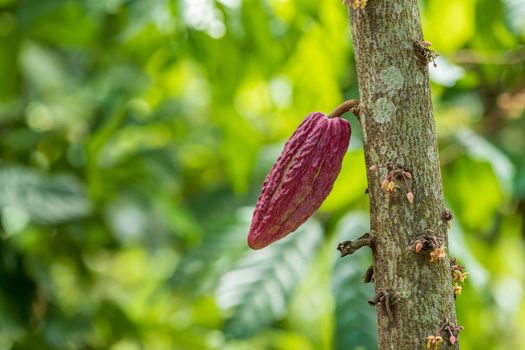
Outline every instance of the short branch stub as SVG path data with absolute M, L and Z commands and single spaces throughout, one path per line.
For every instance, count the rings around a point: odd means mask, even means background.
M 353 254 L 356 251 L 361 248 L 365 246 L 367 246 L 371 247 L 372 243 L 372 238 L 369 233 L 367 233 L 354 241 L 346 241 L 339 243 L 338 247 L 337 248 L 340 252 L 342 257 Z

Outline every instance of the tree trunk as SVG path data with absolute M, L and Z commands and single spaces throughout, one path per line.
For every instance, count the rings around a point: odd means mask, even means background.
M 416 0 L 369 0 L 365 7 L 356 9 L 349 5 L 352 35 L 357 65 L 360 96 L 360 118 L 363 136 L 370 198 L 371 232 L 373 247 L 375 289 L 379 296 L 386 291 L 390 296 L 390 311 L 384 298 L 377 305 L 379 349 L 407 350 L 425 349 L 428 336 L 440 334 L 445 341 L 439 348 L 459 349 L 458 343 L 451 345 L 448 332 L 442 327 L 445 322 L 456 325 L 454 297 L 449 257 L 444 256 L 431 263 L 429 255 L 416 254 L 415 249 L 423 254 L 428 247 L 411 245 L 416 237 L 422 235 L 433 236 L 447 247 L 447 220 L 444 216 L 444 206 L 437 143 L 432 108 L 428 71 L 428 50 L 423 38 Z M 402 171 L 410 172 L 407 182 L 415 197 L 412 204 L 408 198 Z M 385 188 L 384 180 L 393 169 L 392 178 L 396 188 Z

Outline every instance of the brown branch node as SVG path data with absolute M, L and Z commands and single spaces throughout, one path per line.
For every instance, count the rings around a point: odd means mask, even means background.
M 337 248 L 340 252 L 342 257 L 352 254 L 362 247 L 367 246 L 371 247 L 373 239 L 368 232 L 354 241 L 348 240 L 349 241 L 344 241 L 338 244 Z
M 444 209 L 442 212 L 441 217 L 443 220 L 448 221 L 452 220 L 454 217 L 452 212 L 448 209 Z
M 370 266 L 366 271 L 363 277 L 363 282 L 366 283 L 370 283 L 374 281 L 374 276 L 373 278 L 374 271 L 373 266 Z
M 376 293 L 376 295 L 368 300 L 368 304 L 372 306 L 381 305 L 383 306 L 389 318 L 392 319 L 394 317 L 392 307 L 400 300 L 399 296 L 391 290 L 386 291 L 380 291 Z
M 444 209 L 441 214 L 441 218 L 445 221 L 446 221 L 447 225 L 450 230 L 451 227 L 451 221 L 453 218 L 454 217 L 452 212 L 448 209 Z
M 432 62 L 434 67 L 437 67 L 435 60 L 439 55 L 439 54 L 429 48 L 432 44 L 428 41 L 422 41 L 414 40 L 413 42 L 413 46 L 416 52 L 418 60 L 423 64 L 426 66 L 428 63 Z

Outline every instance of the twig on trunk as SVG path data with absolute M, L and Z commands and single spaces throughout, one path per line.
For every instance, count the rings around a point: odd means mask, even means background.
M 341 257 L 347 256 L 352 254 L 362 247 L 367 246 L 371 247 L 372 245 L 373 239 L 369 233 L 365 234 L 354 241 L 348 240 L 350 241 L 345 241 L 338 244 L 337 250 L 339 250 L 341 254 Z

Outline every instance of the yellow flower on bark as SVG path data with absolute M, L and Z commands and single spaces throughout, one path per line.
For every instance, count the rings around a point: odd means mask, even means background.
M 366 5 L 368 0 L 343 0 L 343 4 L 349 6 L 347 5 L 351 5 L 353 9 L 363 9 Z
M 445 257 L 446 253 L 446 248 L 443 244 L 442 246 L 435 249 L 431 252 L 430 253 L 430 263 L 435 262 L 439 259 Z
M 426 339 L 427 343 L 426 344 L 426 349 L 431 349 L 435 350 L 439 349 L 439 346 L 443 343 L 443 339 L 441 336 L 437 335 L 431 335 L 433 336 L 428 336 Z

